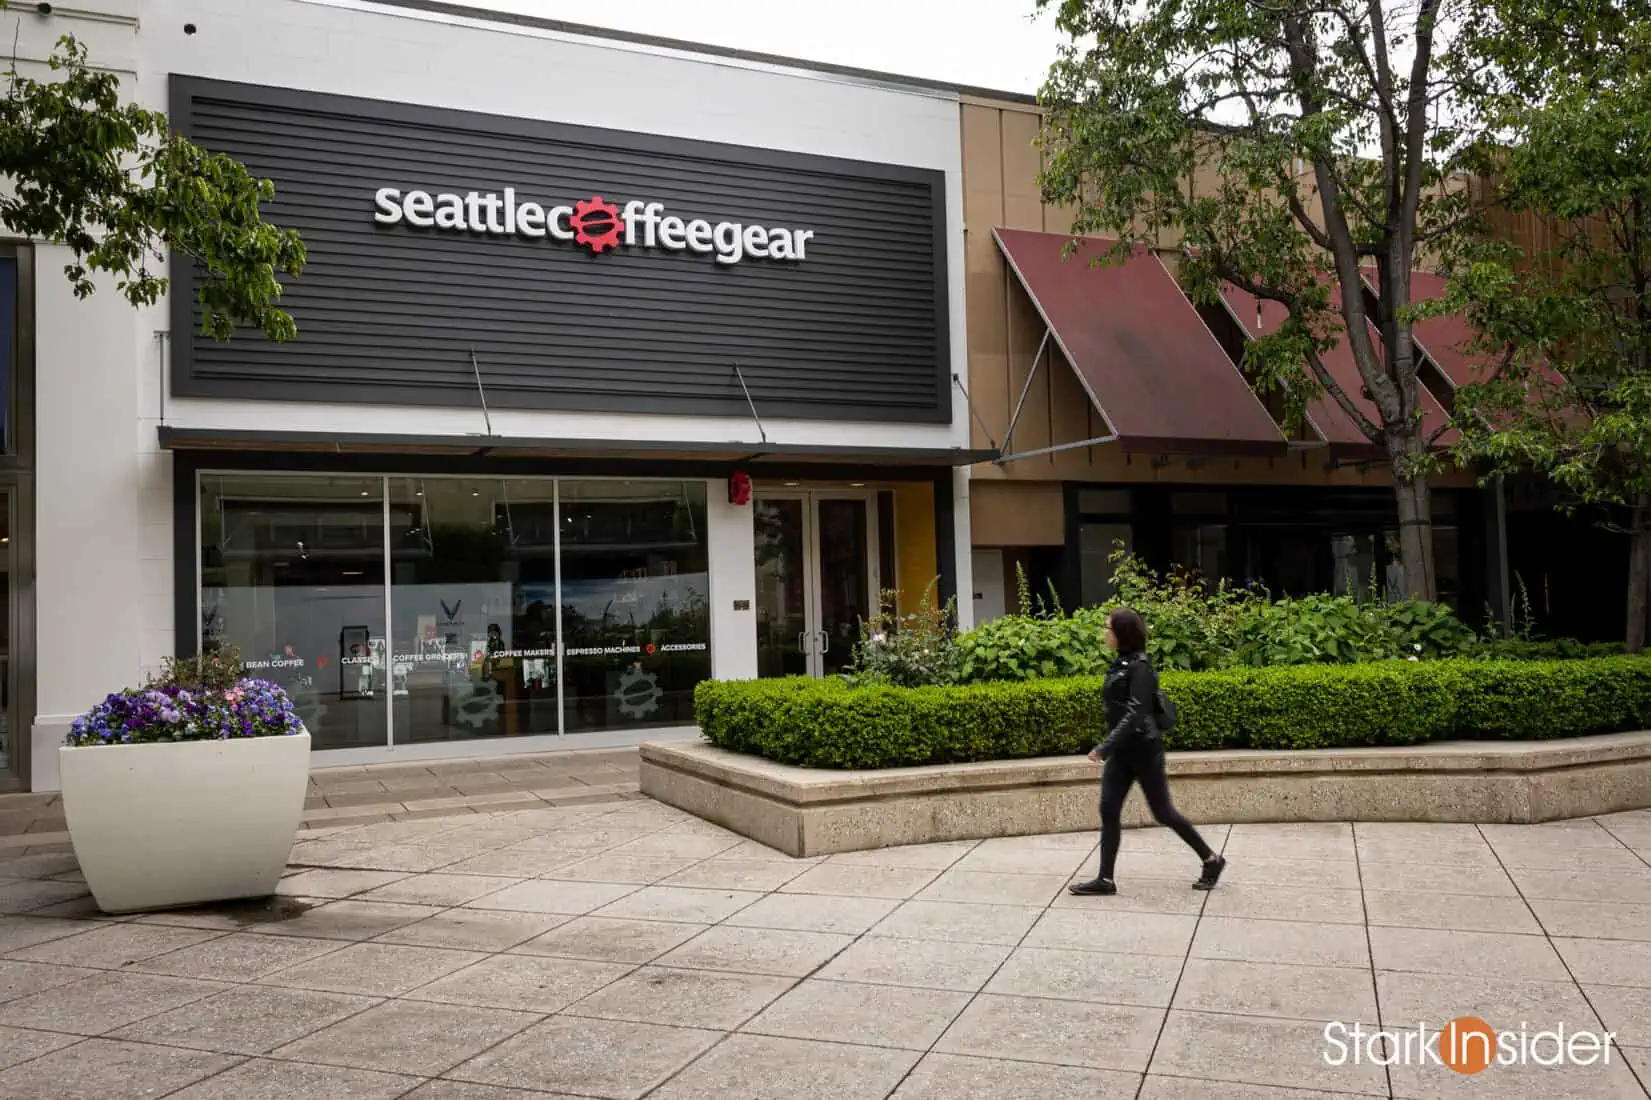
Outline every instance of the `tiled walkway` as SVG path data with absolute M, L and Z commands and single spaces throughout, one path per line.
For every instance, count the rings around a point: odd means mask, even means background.
M 305 828 L 334 824 L 360 824 L 495 811 L 507 807 L 562 806 L 619 801 L 637 794 L 639 760 L 637 750 L 631 749 L 576 751 L 417 763 L 321 768 L 311 774 L 305 807 Z M 68 837 L 61 799 L 57 793 L 0 795 L 0 850 L 63 842 Z
M 121 921 L 92 919 L 71 852 L 34 852 L 1 865 L 0 946 L 0 1096 L 61 1100 L 172 1097 L 176 1100 L 529 1100 L 551 1096 L 688 1100 L 1077 1100 L 1331 1100 L 1335 1097 L 1644 1098 L 1637 1074 L 1651 1069 L 1651 813 L 1548 826 L 1242 826 L 1207 830 L 1231 858 L 1229 880 L 1209 896 L 1188 890 L 1194 862 L 1170 835 L 1141 831 L 1126 836 L 1118 898 L 1073 899 L 1063 886 L 1092 863 L 1093 838 L 1069 835 L 895 849 L 801 862 L 646 800 L 346 827 L 305 835 L 279 900 Z M 1326 1021 L 1404 1027 L 1468 1013 L 1505 1028 L 1610 1028 L 1620 1037 L 1608 1068 L 1492 1068 L 1468 1078 L 1441 1067 L 1326 1066 Z

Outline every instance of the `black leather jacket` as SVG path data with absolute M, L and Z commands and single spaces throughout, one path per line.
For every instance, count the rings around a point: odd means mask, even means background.
M 1157 721 L 1156 704 L 1159 677 L 1143 651 L 1120 655 L 1107 670 L 1103 690 L 1105 718 L 1109 733 L 1096 750 L 1104 760 L 1119 751 L 1162 742 Z

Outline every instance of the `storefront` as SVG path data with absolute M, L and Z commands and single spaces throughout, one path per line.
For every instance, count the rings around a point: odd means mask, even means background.
M 75 652 L 67 631 L 43 631 L 41 659 L 78 672 L 52 685 L 35 726 L 34 789 L 55 787 L 50 748 L 74 712 L 175 656 L 233 645 L 249 669 L 287 687 L 329 764 L 605 746 L 691 731 L 693 687 L 707 678 L 840 672 L 885 591 L 912 605 L 932 586 L 936 603 L 968 589 L 967 468 L 994 452 L 969 446 L 956 92 L 421 7 L 277 0 L 213 25 L 184 3 L 160 0 L 137 36 L 137 83 L 182 133 L 276 183 L 268 217 L 303 234 L 309 263 L 284 296 L 301 335 L 280 346 L 249 332 L 222 344 L 198 335 L 197 271 L 174 262 L 169 303 L 137 314 L 124 363 L 93 362 L 85 384 L 127 385 L 76 432 L 112 462 L 92 474 L 138 503 L 109 505 L 105 526 L 139 535 L 103 544 L 104 571 L 63 522 L 42 547 L 42 574 L 65 621 L 100 624 Z M 126 419 L 139 423 L 137 452 L 122 456 Z

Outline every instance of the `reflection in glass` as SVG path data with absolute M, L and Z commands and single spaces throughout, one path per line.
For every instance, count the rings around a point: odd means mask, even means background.
M 238 646 L 249 673 L 278 683 L 290 694 L 318 749 L 385 745 L 387 737 L 384 697 L 388 670 L 384 617 L 383 497 L 381 479 L 251 475 L 203 475 L 201 479 L 202 647 L 208 651 L 225 641 Z
M 565 732 L 678 725 L 692 722 L 692 689 L 710 675 L 709 580 L 705 484 L 701 482 L 561 481 L 561 606 Z
M 806 569 L 804 520 L 806 501 L 799 498 L 760 498 L 755 501 L 756 612 L 758 647 L 758 673 L 760 677 L 797 676 L 808 675 L 808 649 L 803 638 L 807 627 L 805 600 Z
M 392 480 L 392 608 L 391 672 L 394 724 L 397 743 L 556 733 L 554 482 L 431 478 Z
M 1129 523 L 1084 522 L 1079 525 L 1080 581 L 1080 598 L 1083 606 L 1100 606 L 1112 598 L 1114 591 L 1112 583 L 1113 565 L 1111 558 L 1117 542 L 1122 542 L 1126 551 L 1132 551 L 1132 527 Z
M 870 617 L 870 580 L 868 572 L 868 526 L 867 501 L 863 499 L 821 498 L 817 500 L 817 522 L 820 563 L 820 623 L 823 672 L 827 675 L 839 673 L 850 663 L 863 619 Z

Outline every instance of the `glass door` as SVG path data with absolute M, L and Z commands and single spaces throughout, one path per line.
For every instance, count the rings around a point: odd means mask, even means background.
M 862 621 L 873 613 L 878 586 L 875 496 L 865 493 L 796 492 L 763 494 L 755 499 L 755 545 L 757 584 L 758 675 L 764 677 L 805 675 L 815 677 L 840 673 L 849 665 Z

